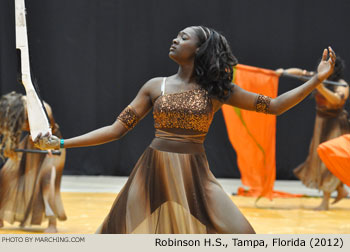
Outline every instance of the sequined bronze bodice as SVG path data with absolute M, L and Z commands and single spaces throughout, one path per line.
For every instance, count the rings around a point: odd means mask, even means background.
M 201 88 L 177 93 L 172 93 L 161 95 L 154 103 L 154 108 L 153 112 L 154 120 L 154 125 L 156 129 L 164 129 L 177 128 L 197 131 L 200 132 L 207 133 L 213 118 L 213 108 L 211 99 L 208 95 L 207 91 Z

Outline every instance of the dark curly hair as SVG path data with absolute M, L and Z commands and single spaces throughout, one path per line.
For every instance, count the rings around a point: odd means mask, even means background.
M 232 53 L 231 49 L 225 37 L 213 29 L 202 26 L 195 26 L 194 29 L 198 38 L 198 49 L 195 56 L 194 65 L 194 73 L 196 82 L 208 91 L 209 95 L 218 99 L 224 101 L 230 96 L 233 91 L 232 85 L 233 75 L 233 67 L 239 62 Z
M 335 81 L 339 81 L 339 80 L 344 78 L 344 74 L 345 64 L 344 60 L 337 56 L 336 59 L 334 68 L 333 72 L 328 78 L 328 80 Z
M 19 94 L 15 92 L 12 92 L 5 95 L 0 98 L 0 158 L 10 158 L 17 161 L 17 154 L 13 151 L 19 144 L 23 126 L 26 119 L 26 115 L 24 103 L 22 98 L 22 94 Z

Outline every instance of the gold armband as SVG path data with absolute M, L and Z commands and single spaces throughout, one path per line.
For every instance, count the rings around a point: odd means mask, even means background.
M 267 96 L 259 94 L 256 101 L 255 108 L 256 112 L 259 112 L 268 114 L 270 106 L 271 98 Z
M 129 105 L 121 112 L 117 119 L 124 125 L 127 130 L 129 130 L 136 126 L 137 123 L 139 119 L 139 117 L 133 107 Z

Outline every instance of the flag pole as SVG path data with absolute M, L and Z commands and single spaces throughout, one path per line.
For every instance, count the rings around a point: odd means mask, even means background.
M 283 72 L 281 75 L 281 77 L 285 77 L 297 79 L 304 81 L 307 81 L 311 79 L 313 77 L 311 76 L 303 76 L 295 75 Z M 347 86 L 347 84 L 333 81 L 325 80 L 321 83 L 326 84 L 327 84 L 339 86 Z
M 18 152 L 32 153 L 43 154 L 48 154 L 49 152 L 49 151 L 45 150 L 29 149 L 16 149 L 13 151 Z M 61 155 L 61 151 L 53 150 L 51 151 L 50 151 L 53 155 Z

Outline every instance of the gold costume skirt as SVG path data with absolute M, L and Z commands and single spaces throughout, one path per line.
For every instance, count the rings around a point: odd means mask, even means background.
M 63 150 L 61 155 L 50 157 L 45 154 L 18 153 L 19 157 L 18 162 L 9 158 L 0 170 L 0 218 L 10 223 L 19 222 L 24 226 L 29 225 L 40 225 L 43 220 L 49 216 L 54 216 L 61 220 L 65 220 L 66 218 L 60 194 L 60 183 L 65 161 L 65 151 Z M 28 135 L 19 143 L 19 148 L 34 149 L 33 144 Z M 44 201 L 44 194 L 48 195 Z
M 202 145 L 194 136 L 186 138 L 182 135 L 168 134 L 157 130 L 156 137 L 137 162 L 126 184 L 118 195 L 109 213 L 98 232 L 103 233 L 209 233 L 247 233 L 254 232 L 250 225 L 219 184 L 209 169 L 208 162 Z
M 317 111 L 313 135 L 309 149 L 309 153 L 305 162 L 301 164 L 294 170 L 294 174 L 300 179 L 305 186 L 328 192 L 333 192 L 341 183 L 339 179 L 330 172 L 318 156 L 317 147 L 322 143 L 328 140 L 332 139 L 349 132 L 349 124 L 346 111 L 342 109 L 340 110 Z

